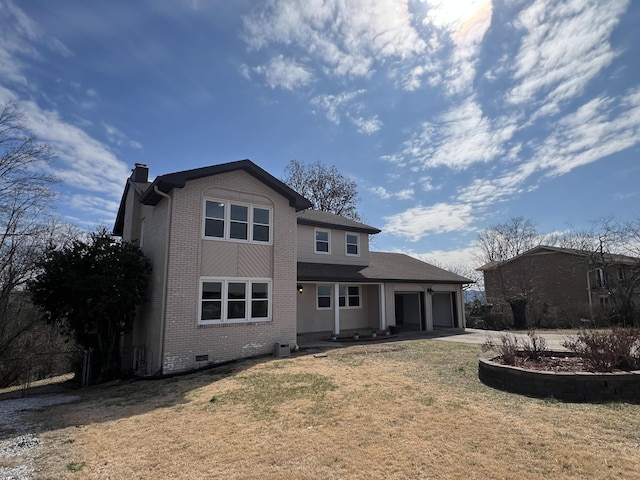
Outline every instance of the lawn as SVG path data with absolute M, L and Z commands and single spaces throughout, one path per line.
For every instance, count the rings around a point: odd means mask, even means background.
M 308 352 L 291 358 L 251 360 L 187 376 L 98 387 L 81 391 L 82 402 L 57 406 L 35 414 L 35 420 L 45 425 L 37 462 L 40 478 L 162 479 L 166 478 L 283 479 L 439 479 L 527 479 L 532 478 L 581 479 L 636 478 L 640 469 L 640 406 L 632 404 L 568 404 L 513 395 L 488 388 L 477 381 L 477 359 L 482 354 L 479 347 L 430 339 L 407 342 L 356 346 L 327 351 L 323 358 Z

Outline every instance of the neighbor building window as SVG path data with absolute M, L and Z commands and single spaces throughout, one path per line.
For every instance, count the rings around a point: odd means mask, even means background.
M 326 254 L 330 253 L 330 232 L 326 230 L 321 230 L 315 229 L 315 253 L 326 253 Z
M 272 212 L 270 208 L 206 199 L 205 204 L 204 237 L 211 239 L 223 239 L 235 241 L 243 241 L 259 243 L 269 243 L 271 239 L 271 226 Z
M 331 308 L 331 295 L 332 287 L 329 285 L 317 285 L 317 309 L 326 309 Z
M 346 254 L 348 255 L 359 256 L 359 234 L 354 234 L 346 233 Z
M 599 299 L 600 305 L 602 309 L 606 309 L 608 307 L 609 303 L 609 298 L 607 297 L 600 297 Z
M 201 284 L 200 312 L 199 319 L 199 324 L 231 323 L 246 322 L 267 321 L 271 319 L 271 279 L 220 279 L 211 277 L 202 279 Z
M 339 306 L 343 308 L 359 308 L 361 304 L 360 301 L 360 286 L 344 286 L 340 285 L 339 288 Z

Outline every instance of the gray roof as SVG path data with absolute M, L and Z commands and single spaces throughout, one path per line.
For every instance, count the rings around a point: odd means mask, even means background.
M 297 224 L 324 227 L 372 234 L 376 234 L 381 232 L 381 230 L 371 226 L 348 218 L 324 211 L 308 209 L 297 213 Z
M 370 262 L 368 266 L 309 263 L 303 262 L 298 262 L 298 281 L 375 283 L 386 282 L 421 283 L 440 283 L 459 284 L 474 283 L 469 279 L 437 267 L 404 254 L 396 253 L 370 252 Z
M 480 271 L 493 270 L 516 259 L 526 256 L 548 253 L 562 253 L 590 259 L 596 256 L 600 257 L 600 253 L 586 250 L 582 250 L 544 245 L 539 245 L 509 259 L 502 261 L 490 261 L 475 270 Z M 633 257 L 619 254 L 603 253 L 604 261 L 614 264 L 622 264 L 633 265 L 637 263 L 640 259 Z
M 155 205 L 161 200 L 162 196 L 155 192 L 153 187 L 157 187 L 162 193 L 167 193 L 174 188 L 183 188 L 187 181 L 234 171 L 242 170 L 251 175 L 289 200 L 289 204 L 298 211 L 309 208 L 312 203 L 292 189 L 287 185 L 264 170 L 248 159 L 221 164 L 167 174 L 156 177 L 150 186 L 146 190 L 141 199 L 141 202 L 147 205 Z

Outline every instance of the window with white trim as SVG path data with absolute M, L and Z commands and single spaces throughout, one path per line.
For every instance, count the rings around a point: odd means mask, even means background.
M 326 230 L 322 230 L 316 229 L 315 232 L 315 253 L 330 254 L 330 231 Z
M 233 323 L 267 321 L 271 320 L 271 295 L 271 279 L 246 279 L 206 277 L 201 279 L 199 319 L 199 324 Z
M 361 308 L 360 297 L 360 286 L 348 286 L 339 285 L 339 306 L 342 308 Z
M 355 256 L 359 256 L 359 235 L 352 233 L 345 233 L 346 249 L 346 255 Z
M 267 243 L 271 242 L 272 209 L 268 207 L 257 206 L 245 204 L 207 199 L 205 201 L 204 238 L 261 243 Z
M 330 309 L 332 306 L 331 299 L 332 285 L 317 285 L 317 309 Z

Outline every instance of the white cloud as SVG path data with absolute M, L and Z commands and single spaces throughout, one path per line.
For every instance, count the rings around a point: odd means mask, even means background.
M 467 230 L 473 219 L 471 205 L 438 203 L 427 207 L 419 205 L 393 216 L 383 217 L 386 222 L 383 232 L 404 237 L 414 242 L 419 240 L 430 233 L 444 233 L 454 231 Z
M 381 186 L 377 186 L 369 189 L 372 193 L 376 195 L 380 198 L 384 200 L 392 198 L 395 198 L 399 200 L 408 200 L 413 199 L 415 192 L 412 188 L 405 189 L 395 192 L 390 192 L 385 188 Z
M 325 110 L 327 118 L 333 123 L 337 125 L 340 124 L 342 115 L 348 112 L 350 102 L 360 95 L 366 92 L 362 89 L 361 89 L 356 91 L 346 92 L 336 95 L 320 95 L 311 99 L 311 104 Z
M 268 65 L 257 67 L 253 70 L 265 76 L 268 85 L 273 89 L 278 88 L 282 88 L 286 90 L 294 90 L 305 86 L 312 82 L 313 78 L 312 71 L 293 60 L 289 59 L 285 59 L 283 54 L 271 59 Z
M 594 98 L 583 105 L 574 112 L 565 116 L 556 123 L 552 133 L 539 147 L 533 160 L 540 169 L 548 170 L 550 175 L 563 175 L 580 166 L 588 164 L 630 147 L 638 143 L 640 136 L 640 88 L 636 88 L 616 100 L 604 97 Z
M 49 144 L 61 162 L 53 162 L 53 174 L 62 181 L 79 189 L 97 192 L 104 192 L 116 198 L 121 195 L 124 182 L 130 172 L 127 166 L 114 155 L 105 145 L 91 137 L 77 127 L 62 120 L 57 112 L 41 110 L 33 101 L 20 102 L 20 108 L 24 111 L 27 118 L 27 123 L 36 135 L 43 141 Z
M 297 48 L 297 59 L 311 55 L 320 61 L 326 75 L 344 77 L 365 77 L 369 74 L 374 63 L 391 59 L 404 59 L 424 53 L 425 43 L 412 25 L 412 19 L 407 0 L 392 2 L 386 1 L 354 0 L 347 2 L 339 0 L 295 0 L 291 1 L 270 1 L 258 12 L 244 18 L 244 39 L 251 48 L 260 49 L 272 43 Z
M 70 197 L 69 203 L 71 207 L 77 211 L 82 211 L 85 215 L 87 213 L 100 218 L 105 218 L 113 220 L 119 206 L 119 202 L 114 200 L 105 199 L 105 198 L 88 194 L 75 194 Z
M 362 117 L 350 118 L 353 124 L 357 127 L 359 132 L 368 135 L 370 135 L 380 130 L 383 125 L 376 114 L 376 116 L 366 119 Z
M 129 139 L 126 134 L 114 126 L 103 123 L 106 133 L 108 141 L 118 146 L 128 146 L 132 148 L 138 149 L 142 148 L 142 144 L 138 141 Z
M 503 117 L 492 119 L 483 115 L 481 107 L 473 97 L 469 97 L 432 122 L 423 123 L 421 130 L 413 135 L 404 145 L 404 149 L 394 157 L 395 161 L 399 159 L 428 168 L 443 166 L 456 170 L 461 170 L 467 168 L 473 164 L 490 162 L 505 152 L 504 144 L 511 139 L 517 128 L 515 118 Z
M 447 250 L 436 250 L 420 253 L 410 253 L 410 255 L 428 263 L 447 269 L 455 271 L 462 275 L 469 276 L 477 276 L 470 272 L 464 271 L 477 268 L 483 263 L 479 259 L 479 253 L 476 248 L 471 246 L 457 249 Z
M 514 104 L 525 104 L 543 97 L 543 114 L 554 113 L 558 111 L 557 105 L 582 93 L 588 82 L 610 64 L 616 55 L 608 40 L 621 15 L 628 6 L 628 0 L 614 0 L 603 2 L 596 0 L 572 0 L 565 2 L 550 2 L 546 0 L 537 0 L 522 11 L 516 23 L 517 27 L 525 32 L 514 66 L 514 78 L 517 83 L 509 92 L 508 101 Z

